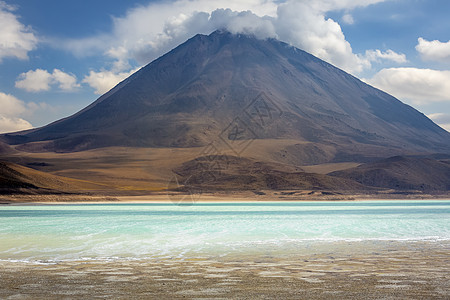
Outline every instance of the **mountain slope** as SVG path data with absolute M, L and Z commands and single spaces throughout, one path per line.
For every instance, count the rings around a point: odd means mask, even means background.
M 100 185 L 79 180 L 53 175 L 22 166 L 14 163 L 0 161 L 0 194 L 23 193 L 27 194 L 46 193 L 73 193 L 82 190 L 86 190 L 98 188 Z
M 383 92 L 369 86 L 352 76 L 305 52 L 273 39 L 261 40 L 243 35 L 233 35 L 227 32 L 217 31 L 208 36 L 198 35 L 141 69 L 86 108 L 74 115 L 41 128 L 17 133 L 2 135 L 0 139 L 10 144 L 19 144 L 18 149 L 29 151 L 46 151 L 69 152 L 110 146 L 165 147 L 203 147 L 213 142 L 220 143 L 219 147 L 230 148 L 238 155 L 242 155 L 246 147 L 236 147 L 256 139 L 289 139 L 300 142 L 279 150 L 272 155 L 282 162 L 296 161 L 298 155 L 302 156 L 303 146 L 294 146 L 310 143 L 308 147 L 315 150 L 302 163 L 320 163 L 332 161 L 365 161 L 374 157 L 386 157 L 390 155 L 409 153 L 450 152 L 450 134 L 439 127 L 421 113 Z
M 358 192 L 370 190 L 371 189 L 352 180 L 319 174 L 307 173 L 294 167 L 278 164 L 270 164 L 249 159 L 223 155 L 219 156 L 210 155 L 185 162 L 173 171 L 178 178 L 168 188 L 175 189 L 180 185 L 185 190 L 192 192 L 206 190 L 283 190 L 290 189 L 311 190 L 341 192 Z
M 429 158 L 395 156 L 384 160 L 361 165 L 355 168 L 330 173 L 329 175 L 347 179 L 354 180 L 362 184 L 369 186 L 389 188 L 397 190 L 417 190 L 429 192 L 432 191 L 446 191 L 450 190 L 450 161 L 441 161 Z
M 9 145 L 5 143 L 0 141 L 0 155 L 4 155 L 13 153 L 14 151 Z

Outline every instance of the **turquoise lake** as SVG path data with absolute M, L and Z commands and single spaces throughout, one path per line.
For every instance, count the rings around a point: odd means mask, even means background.
M 107 204 L 29 205 L 0 206 L 0 260 L 51 261 L 87 259 L 136 259 L 162 257 L 167 258 L 199 257 L 218 256 L 242 252 L 271 253 L 284 250 L 295 251 L 314 251 L 315 247 L 331 249 L 339 243 L 402 243 L 421 242 L 448 245 L 450 240 L 450 200 L 404 200 L 399 201 L 291 202 L 213 203 L 199 203 L 189 206 L 182 206 L 171 204 Z

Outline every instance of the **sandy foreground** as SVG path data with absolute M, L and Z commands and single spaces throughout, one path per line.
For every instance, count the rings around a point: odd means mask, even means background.
M 328 249 L 322 249 L 296 253 L 259 253 L 222 256 L 179 258 L 155 258 L 140 260 L 117 259 L 108 261 L 92 260 L 68 261 L 53 263 L 40 263 L 0 261 L 0 299 L 76 299 L 89 298 L 138 299 L 333 299 L 450 299 L 450 249 L 445 245 L 438 243 L 420 243 L 388 244 L 376 245 L 345 244 Z

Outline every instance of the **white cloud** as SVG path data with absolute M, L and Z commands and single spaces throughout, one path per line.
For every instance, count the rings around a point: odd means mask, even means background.
M 103 70 L 99 72 L 91 71 L 88 76 L 87 74 L 81 82 L 86 83 L 95 89 L 95 94 L 104 94 L 116 85 L 121 81 L 128 77 L 132 74 L 138 70 L 133 70 L 129 72 L 116 73 L 112 71 Z
M 114 47 L 110 49 L 106 52 L 106 55 L 114 59 L 115 59 L 112 70 L 115 72 L 119 72 L 130 69 L 131 67 L 127 59 L 128 51 L 125 47 L 119 46 L 121 47 Z
M 389 68 L 387 69 L 383 69 L 377 73 L 370 79 L 365 79 L 366 82 L 399 98 L 406 101 L 417 105 L 435 102 L 450 101 L 450 71 L 441 71 L 428 69 L 408 68 Z
M 339 24 L 330 18 L 327 19 L 321 11 L 316 10 L 308 4 L 301 2 L 295 2 L 293 1 L 279 6 L 278 11 L 278 17 L 276 21 L 277 27 L 277 32 L 281 40 L 287 41 L 296 46 L 349 72 L 360 72 L 365 68 L 370 67 L 370 63 L 363 58 L 353 53 L 350 43 L 346 40 Z
M 426 116 L 431 119 L 437 124 L 441 127 L 445 129 L 450 132 L 450 114 L 448 113 L 433 113 Z
M 20 100 L 13 96 L 14 95 L 7 94 L 0 92 L 0 99 L 1 115 L 10 117 L 19 115 L 25 112 L 26 110 L 26 106 L 23 101 Z
M 10 57 L 20 59 L 28 59 L 28 52 L 36 48 L 38 40 L 30 28 L 20 23 L 17 16 L 13 13 L 14 7 L 6 4 L 4 1 L 0 1 L 0 63 L 5 57 Z
M 77 84 L 77 80 L 75 76 L 64 72 L 58 69 L 54 69 L 52 75 L 53 82 L 57 83 L 60 89 L 63 90 L 67 91 L 71 91 L 80 86 L 81 85 Z
M 36 69 L 35 71 L 31 70 L 25 73 L 19 75 L 19 80 L 14 83 L 17 88 L 25 89 L 27 91 L 31 92 L 48 91 L 50 88 L 50 84 L 52 79 L 52 75 L 45 70 L 40 69 Z
M 51 85 L 58 85 L 59 89 L 66 91 L 71 91 L 75 89 L 80 86 L 77 82 L 75 75 L 68 74 L 58 69 L 54 69 L 52 74 L 47 71 L 47 70 L 38 69 L 34 70 L 31 70 L 25 73 L 20 74 L 17 81 L 15 82 L 15 86 L 18 88 L 24 89 L 29 92 L 34 92 L 47 91 L 51 89 Z
M 19 117 L 27 112 L 27 108 L 24 102 L 11 95 L 0 92 L 0 105 L 1 109 L 0 114 L 0 133 L 10 132 L 15 131 L 23 130 L 32 128 L 32 125 L 27 121 Z
M 381 50 L 375 49 L 377 50 L 366 50 L 365 57 L 370 61 L 377 62 L 381 59 L 385 60 L 389 60 L 398 63 L 406 63 L 407 61 L 406 56 L 405 54 L 397 53 L 390 49 L 385 52 L 379 51 Z
M 27 121 L 23 119 L 19 118 L 13 118 L 5 117 L 0 114 L 0 134 L 3 133 L 13 132 L 25 130 L 33 128 L 31 124 Z
M 252 34 L 258 38 L 276 38 L 277 36 L 275 25 L 273 23 L 273 18 L 267 17 L 260 17 L 250 11 L 236 12 L 229 9 L 217 9 L 211 13 L 211 16 L 209 20 L 211 29 L 220 28 L 225 28 L 232 33 Z
M 420 37 L 418 40 L 418 45 L 416 45 L 416 49 L 424 60 L 444 62 L 450 63 L 450 41 L 444 43 L 437 40 L 428 41 Z
M 115 60 L 111 70 L 115 73 L 127 71 L 137 60 L 137 64 L 145 64 L 163 54 L 197 33 L 208 34 L 217 29 L 226 29 L 235 33 L 251 33 L 260 38 L 275 37 L 307 51 L 347 71 L 357 73 L 371 66 L 371 61 L 362 54 L 355 54 L 337 22 L 325 16 L 328 11 L 343 10 L 347 12 L 357 7 L 361 7 L 388 0 L 322 0 L 318 1 L 298 0 L 279 1 L 271 0 L 178 0 L 167 2 L 153 2 L 145 6 L 139 6 L 130 10 L 122 17 L 113 18 L 113 29 L 111 33 L 64 42 L 64 47 L 78 55 L 87 55 L 100 52 Z M 395 57 L 389 51 L 381 53 L 377 59 L 401 59 L 401 55 Z

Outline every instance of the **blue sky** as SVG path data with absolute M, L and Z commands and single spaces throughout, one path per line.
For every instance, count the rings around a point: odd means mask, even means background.
M 120 1 L 0 0 L 0 133 L 41 126 L 72 114 L 88 105 L 109 89 L 141 67 L 197 33 L 208 34 L 219 27 L 238 33 L 251 33 L 261 38 L 274 37 L 307 51 L 343 69 L 368 83 L 388 92 L 424 113 L 444 128 L 450 131 L 450 17 L 450 0 L 319 0 L 315 1 L 299 0 L 196 0 L 154 1 L 134 0 Z

